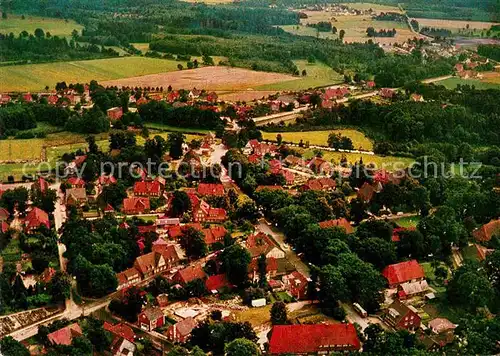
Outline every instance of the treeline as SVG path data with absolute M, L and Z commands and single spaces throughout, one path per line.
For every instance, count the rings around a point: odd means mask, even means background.
M 437 28 L 427 27 L 428 26 L 421 28 L 420 32 L 425 35 L 433 37 L 449 37 L 453 34 L 450 30 L 442 28 Z
M 390 21 L 401 22 L 405 23 L 406 21 L 406 17 L 404 14 L 393 12 L 382 12 L 378 15 L 371 17 L 375 20 L 380 21 Z
M 57 36 L 51 36 L 49 32 L 45 33 L 42 29 L 37 29 L 34 34 L 29 34 L 25 31 L 21 32 L 16 38 L 13 33 L 7 34 L 0 34 L 0 61 L 23 61 L 40 62 L 58 60 L 91 59 L 105 57 L 114 57 L 120 55 L 112 49 L 107 49 L 93 44 L 87 45 L 82 45 L 72 40 L 68 42 L 66 38 L 61 38 Z
M 477 49 L 477 53 L 482 56 L 498 61 L 500 61 L 500 45 L 479 45 Z
M 366 31 L 368 37 L 395 37 L 396 33 L 397 33 L 396 29 L 388 30 L 384 29 L 376 30 L 372 27 L 368 27 Z
M 310 27 L 314 28 L 321 32 L 331 32 L 332 30 L 332 25 L 330 22 L 324 21 L 320 21 L 320 22 L 312 24 L 309 24 L 308 22 L 307 26 Z

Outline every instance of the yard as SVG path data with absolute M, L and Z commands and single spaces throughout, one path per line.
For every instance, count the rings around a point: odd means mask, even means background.
M 303 143 L 309 142 L 312 145 L 328 146 L 327 141 L 330 133 L 338 133 L 351 139 L 355 148 L 358 149 L 368 151 L 372 151 L 373 147 L 372 141 L 361 132 L 357 130 L 347 129 L 342 129 L 338 130 L 313 131 L 293 132 L 280 132 L 283 141 L 288 142 L 299 143 L 302 139 Z M 267 140 L 276 140 L 277 132 L 262 132 L 263 138 Z
M 490 75 L 485 78 L 480 80 L 481 79 L 463 79 L 454 77 L 441 81 L 437 82 L 436 85 L 443 85 L 449 89 L 455 89 L 459 85 L 466 85 L 475 86 L 476 89 L 500 89 L 500 76 Z
M 21 65 L 16 65 L 4 67 L 0 67 L 0 87 L 4 91 L 39 91 L 44 90 L 45 86 L 54 87 L 57 82 L 66 81 L 67 83 L 88 82 L 92 80 L 102 81 L 146 75 L 172 71 L 177 71 L 178 61 L 143 57 L 123 57 L 118 58 L 76 61 Z
M 23 31 L 27 31 L 29 34 L 34 33 L 35 29 L 40 28 L 54 36 L 71 36 L 71 32 L 75 29 L 80 32 L 83 28 L 83 26 L 71 20 L 52 18 L 48 18 L 33 16 L 26 16 L 23 20 L 21 15 L 13 15 L 9 13 L 7 19 L 0 19 L 0 33 L 4 33 L 8 34 L 12 32 L 15 36 Z
M 271 84 L 263 85 L 256 88 L 258 90 L 274 90 L 278 91 L 285 90 L 299 90 L 342 83 L 343 81 L 343 76 L 335 71 L 330 67 L 320 62 L 310 63 L 306 60 L 295 60 L 294 62 L 298 68 L 300 73 L 306 69 L 307 75 L 299 79 Z
M 258 327 L 270 321 L 270 312 L 272 305 L 270 304 L 264 307 L 254 308 L 250 308 L 243 311 L 239 311 L 235 313 L 236 320 L 241 322 L 245 322 L 247 321 L 251 323 L 253 327 Z
M 1 253 L 1 255 L 3 259 L 3 263 L 14 263 L 20 260 L 21 258 L 21 252 L 20 243 L 19 239 L 15 238 L 16 239 L 13 238 Z
M 399 226 L 405 228 L 415 228 L 418 224 L 420 220 L 420 217 L 418 216 L 411 216 L 409 217 L 403 217 L 398 219 L 392 220 Z

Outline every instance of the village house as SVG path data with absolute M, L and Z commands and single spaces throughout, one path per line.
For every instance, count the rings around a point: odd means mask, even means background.
M 7 233 L 10 227 L 9 224 L 5 221 L 1 221 L 0 224 L 0 232 L 3 233 Z
M 107 117 L 112 121 L 120 120 L 121 119 L 123 115 L 123 111 L 122 107 L 114 107 L 107 110 Z
M 417 311 L 413 306 L 404 304 L 398 300 L 396 300 L 385 310 L 383 318 L 388 324 L 398 330 L 403 330 L 414 331 L 420 327 L 421 319 Z
M 81 178 L 76 177 L 72 177 L 68 179 L 67 182 L 71 187 L 72 188 L 84 188 L 86 184 L 84 180 Z
M 425 278 L 425 274 L 423 269 L 416 260 L 409 260 L 411 261 L 402 262 L 386 266 L 382 272 L 382 275 L 386 278 L 388 282 L 389 288 L 395 288 L 401 284 L 408 282 L 414 282 L 421 281 Z
M 346 233 L 350 234 L 354 233 L 354 229 L 347 219 L 343 218 L 338 219 L 325 221 L 319 223 L 319 226 L 324 229 L 326 228 L 339 227 L 345 230 Z
M 119 290 L 127 288 L 141 281 L 142 277 L 140 272 L 137 268 L 133 267 L 121 272 L 116 274 L 117 279 L 118 283 L 117 290 Z
M 98 184 L 102 186 L 106 186 L 108 185 L 115 184 L 117 181 L 115 177 L 111 175 L 101 175 L 98 179 Z
M 479 228 L 473 231 L 473 237 L 479 242 L 485 242 L 490 241 L 493 236 L 497 236 L 500 237 L 500 219 L 496 219 L 498 220 L 492 220 L 488 223 L 483 225 Z
M 197 279 L 205 279 L 206 275 L 201 265 L 197 264 L 195 265 L 191 265 L 183 269 L 178 271 L 172 278 L 172 282 L 178 283 L 182 285 L 185 285 L 190 282 Z
M 299 300 L 307 299 L 308 288 L 309 284 L 309 280 L 304 275 L 297 271 L 295 271 L 290 274 L 282 277 L 284 288 L 287 291 L 295 298 Z
M 441 348 L 454 341 L 454 331 L 458 325 L 454 324 L 445 318 L 437 318 L 432 320 L 428 323 L 428 327 L 431 331 L 431 335 L 426 335 L 424 334 L 419 337 L 421 341 L 425 346 L 427 350 L 432 350 L 437 351 Z
M 206 223 L 220 223 L 224 222 L 227 218 L 227 213 L 225 209 L 219 208 L 212 208 L 209 204 L 202 200 L 196 205 L 192 206 L 194 222 Z
M 271 258 L 280 259 L 285 258 L 285 254 L 269 236 L 262 232 L 258 232 L 257 234 L 250 235 L 246 242 L 246 247 L 250 253 L 253 258 L 257 258 L 263 255 L 267 258 Z
M 306 165 L 304 160 L 302 158 L 292 155 L 288 155 L 283 161 L 284 164 L 290 167 L 302 166 L 300 167 L 302 167 Z
M 131 197 L 133 198 L 125 198 L 123 201 L 123 207 L 122 209 L 125 214 L 133 215 L 140 214 L 148 213 L 150 209 L 150 203 L 149 198 L 135 197 Z
M 170 226 L 167 228 L 167 232 L 168 236 L 172 239 L 177 239 L 181 236 L 183 235 L 187 228 L 191 227 L 199 231 L 202 231 L 202 227 L 200 223 L 190 223 L 182 225 L 178 224 Z
M 86 204 L 88 200 L 85 188 L 72 188 L 66 190 L 65 199 L 65 201 L 66 205 L 71 206 L 80 206 Z
M 254 283 L 258 282 L 260 278 L 259 262 L 259 258 L 253 258 L 248 266 L 248 276 L 250 281 Z M 267 257 L 266 260 L 266 279 L 269 280 L 277 275 L 278 269 L 278 263 L 275 257 Z
M 78 323 L 74 323 L 51 333 L 47 335 L 48 341 L 53 345 L 64 345 L 68 346 L 71 345 L 73 338 L 82 336 L 83 332 Z
M 161 309 L 157 307 L 147 307 L 139 314 L 138 319 L 138 324 L 141 329 L 148 331 L 152 331 L 155 329 L 164 325 L 165 318 L 163 313 Z
M 144 279 L 148 278 L 157 273 L 167 270 L 168 266 L 162 254 L 157 252 L 150 252 L 150 253 L 137 257 L 135 261 L 134 266 L 142 275 Z
M 278 355 L 287 354 L 294 355 L 325 354 L 335 352 L 356 351 L 360 349 L 361 345 L 354 325 L 349 323 L 339 323 L 337 324 L 307 324 L 285 325 L 277 325 L 273 326 L 269 343 L 269 355 Z
M 160 294 L 155 298 L 156 302 L 160 308 L 164 308 L 164 307 L 168 306 L 169 302 L 168 294 L 164 293 L 162 294 Z
M 196 327 L 197 323 L 194 318 L 189 317 L 175 324 L 170 326 L 165 333 L 168 340 L 174 343 L 185 343 L 190 335 L 192 330 Z
M 174 245 L 170 244 L 167 244 L 167 242 L 161 238 L 157 238 L 159 239 L 152 243 L 152 251 L 158 253 L 162 255 L 167 265 L 167 269 L 170 269 L 178 265 L 180 261 L 180 257 L 179 257 Z
M 225 195 L 224 186 L 221 184 L 213 184 L 201 183 L 198 185 L 197 192 L 201 197 L 207 196 L 223 196 Z
M 135 334 L 133 330 L 129 326 L 122 323 L 115 324 L 111 324 L 105 321 L 103 327 L 104 329 L 112 334 L 113 338 L 110 347 L 112 356 L 133 356 L 135 352 L 136 348 L 135 343 Z
M 35 207 L 28 213 L 25 219 L 25 231 L 30 232 L 44 226 L 50 230 L 50 223 L 48 214 L 44 211 L 37 207 Z
M 211 246 L 216 243 L 222 243 L 224 242 L 224 238 L 228 231 L 222 226 L 215 226 L 205 229 L 202 230 L 202 231 L 204 235 L 204 239 L 207 246 Z
M 161 186 L 159 182 L 157 181 L 139 181 L 141 182 L 136 182 L 134 185 L 134 195 L 137 196 L 156 197 L 160 197 L 161 195 Z
M 233 287 L 232 286 L 228 281 L 225 274 L 219 274 L 211 276 L 210 276 L 206 279 L 205 284 L 206 289 L 213 294 L 216 294 L 221 291 L 225 289 L 229 289 Z
M 381 97 L 390 99 L 394 97 L 395 93 L 396 92 L 392 89 L 388 88 L 382 88 L 379 93 Z
M 0 94 L 0 105 L 5 105 L 9 103 L 12 99 L 8 94 Z
M 373 198 L 376 193 L 376 188 L 375 190 L 374 186 L 367 182 L 364 182 L 357 192 L 357 196 L 361 201 L 365 203 L 369 203 Z
M 322 175 L 331 175 L 333 171 L 333 167 L 330 163 L 323 159 L 318 157 L 315 157 L 311 159 L 307 165 L 309 169 L 311 169 L 315 174 Z
M 319 178 L 315 179 L 311 179 L 309 180 L 301 186 L 301 190 L 304 191 L 310 190 L 317 191 L 330 191 L 335 189 L 336 185 L 336 183 L 334 179 L 330 178 Z
M 399 300 L 403 300 L 422 295 L 426 294 L 429 289 L 429 285 L 425 279 L 420 281 L 410 282 L 406 282 L 399 285 L 398 288 L 397 296 Z

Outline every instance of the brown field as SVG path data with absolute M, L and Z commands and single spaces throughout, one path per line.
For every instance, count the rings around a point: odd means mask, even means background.
M 222 67 L 218 67 L 214 66 L 195 69 L 148 75 L 107 81 L 102 82 L 101 84 L 121 87 L 122 86 L 161 86 L 166 87 L 170 85 L 175 89 L 196 87 L 211 90 L 225 91 L 244 90 L 252 88 L 256 86 L 294 80 L 299 78 L 288 75 L 276 73 L 260 72 L 240 68 Z
M 481 81 L 484 82 L 491 83 L 500 84 L 500 72 L 485 72 L 481 74 L 483 74 L 483 77 Z
M 420 27 L 424 27 L 424 26 L 436 28 L 442 28 L 452 30 L 464 29 L 468 24 L 471 29 L 476 29 L 480 30 L 485 29 L 489 29 L 493 25 L 498 25 L 498 23 L 488 22 L 471 21 L 451 20 L 436 19 L 416 18 L 419 23 Z
M 254 100 L 258 100 L 274 94 L 278 91 L 261 91 L 250 90 L 246 91 L 242 91 L 229 93 L 225 93 L 219 94 L 219 100 L 236 101 L 241 101 L 250 102 Z

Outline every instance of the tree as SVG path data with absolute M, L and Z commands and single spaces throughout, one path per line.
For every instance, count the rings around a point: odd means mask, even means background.
M 171 212 L 172 216 L 179 217 L 180 217 L 191 210 L 192 206 L 191 205 L 191 201 L 189 197 L 185 191 L 180 191 L 178 190 L 173 193 L 173 196 L 171 204 Z
M 119 182 L 112 184 L 106 185 L 102 190 L 101 194 L 99 195 L 99 199 L 102 203 L 101 207 L 105 208 L 107 204 L 110 204 L 114 209 L 118 209 L 122 204 L 123 200 L 127 197 L 126 188 L 123 183 L 124 182 L 119 181 Z
M 493 299 L 494 291 L 483 268 L 477 263 L 470 262 L 463 265 L 457 270 L 455 272 L 447 287 L 447 295 L 450 302 L 456 305 L 467 309 L 472 312 L 474 312 L 480 307 L 488 306 Z
M 301 72 L 302 76 L 307 76 L 307 72 L 305 69 L 301 71 L 303 72 L 302 73 Z
M 87 318 L 84 328 L 84 332 L 89 341 L 90 341 L 97 352 L 102 352 L 107 349 L 108 349 L 111 343 L 111 338 L 109 334 L 104 330 L 103 325 L 103 321 L 97 319 L 91 316 Z
M 247 339 L 243 338 L 239 338 L 232 341 L 225 346 L 225 356 L 257 356 L 261 354 L 259 347 L 253 342 Z
M 198 259 L 206 255 L 208 251 L 208 249 L 204 239 L 204 233 L 198 230 L 193 227 L 187 227 L 183 232 L 180 241 L 181 246 L 185 251 L 187 256 L 193 259 Z
M 342 28 L 339 32 L 339 37 L 340 41 L 342 41 L 345 35 L 345 32 Z
M 3 193 L 0 201 L 0 205 L 7 209 L 12 216 L 16 208 L 22 215 L 25 212 L 27 205 L 26 205 L 29 197 L 29 193 L 27 189 L 23 187 L 18 187 L 18 188 L 7 190 Z
M 43 210 L 48 213 L 53 213 L 55 209 L 55 203 L 58 199 L 57 192 L 52 189 L 46 189 L 44 193 L 39 189 L 32 189 L 30 195 L 33 205 Z
M 30 353 L 26 347 L 21 343 L 16 340 L 10 336 L 6 336 L 1 339 L 0 340 L 0 353 L 4 356 L 28 356 L 31 354 Z
M 279 132 L 276 136 L 277 145 L 280 146 L 282 142 L 282 136 Z
M 267 261 L 266 257 L 263 253 L 259 258 L 258 261 L 259 281 L 259 285 L 262 289 L 263 288 L 267 286 Z
M 220 256 L 220 258 L 223 264 L 223 267 L 229 280 L 232 284 L 240 286 L 246 283 L 248 279 L 248 266 L 251 261 L 251 256 L 247 249 L 238 244 L 235 244 L 225 249 Z
M 332 34 L 336 34 L 337 32 L 337 28 L 334 26 L 332 26 Z
M 318 297 L 321 303 L 323 309 L 326 313 L 331 315 L 333 310 L 338 307 L 338 301 L 350 300 L 350 292 L 346 281 L 340 269 L 331 265 L 325 265 L 318 272 L 318 278 L 320 286 Z
M 286 305 L 284 302 L 278 301 L 273 304 L 271 309 L 270 311 L 271 321 L 273 325 L 282 325 L 287 324 L 288 319 L 287 318 L 287 310 Z
M 178 70 L 183 70 L 183 68 L 182 64 L 178 64 L 177 66 Z
M 39 39 L 44 38 L 45 36 L 45 35 L 44 31 L 40 28 L 36 28 L 34 32 L 35 37 Z
M 99 148 L 97 144 L 96 143 L 95 136 L 94 136 L 91 135 L 86 137 L 86 141 L 88 145 L 88 152 L 92 154 L 98 154 L 99 152 Z
M 173 132 L 175 133 L 170 133 L 168 136 L 167 143 L 169 147 L 169 152 L 170 156 L 174 159 L 178 159 L 183 156 L 182 155 L 183 153 L 182 146 L 185 141 L 185 136 L 180 132 Z
M 379 238 L 369 238 L 356 241 L 355 246 L 355 251 L 360 258 L 365 261 L 371 263 L 379 269 L 381 270 L 388 265 L 394 263 L 396 260 L 396 250 L 393 242 L 384 240 Z
M 62 271 L 57 271 L 50 282 L 49 289 L 51 295 L 54 302 L 61 302 L 69 298 L 70 294 L 71 283 L 71 279 L 69 275 Z

